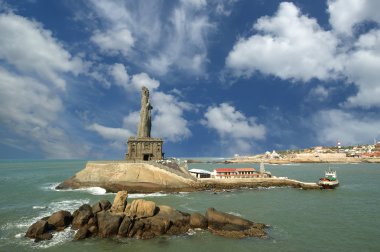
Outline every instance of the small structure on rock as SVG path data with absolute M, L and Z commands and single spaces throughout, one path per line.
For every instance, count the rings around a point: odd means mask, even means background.
M 161 160 L 164 158 L 164 154 L 162 151 L 163 142 L 162 138 L 151 138 L 151 126 L 152 128 L 151 113 L 152 108 L 149 98 L 149 91 L 146 87 L 142 87 L 141 99 L 141 103 L 140 120 L 138 127 L 138 133 L 137 137 L 130 137 L 128 140 L 128 150 L 126 156 L 126 160 L 137 161 Z

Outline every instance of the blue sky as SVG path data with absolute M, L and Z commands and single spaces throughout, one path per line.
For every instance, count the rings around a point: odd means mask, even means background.
M 273 150 L 310 147 L 320 145 L 335 145 L 338 140 L 344 145 L 370 143 L 380 138 L 380 13 L 380 2 L 372 0 L 289 1 L 237 0 L 213 1 L 198 0 L 170 1 L 120 1 L 82 0 L 50 1 L 46 0 L 12 1 L 0 0 L 0 158 L 58 158 L 121 159 L 125 155 L 127 138 L 136 134 L 137 128 L 141 87 L 145 85 L 150 89 L 153 108 L 153 123 L 152 136 L 165 138 L 164 150 L 167 156 L 191 157 L 198 156 L 230 156 L 234 154 L 254 154 Z

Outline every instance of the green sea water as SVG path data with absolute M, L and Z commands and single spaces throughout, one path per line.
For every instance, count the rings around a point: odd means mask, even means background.
M 327 251 L 380 251 L 380 164 L 318 164 L 266 165 L 266 169 L 276 176 L 284 176 L 304 181 L 315 182 L 324 174 L 324 170 L 330 167 L 336 170 L 341 184 L 336 190 L 304 190 L 289 188 L 274 188 L 244 189 L 215 193 L 210 191 L 187 193 L 168 194 L 162 193 L 130 195 L 130 198 L 143 198 L 161 204 L 169 205 L 189 213 L 196 211 L 203 213 L 210 207 L 269 225 L 267 239 L 248 238 L 240 240 L 228 239 L 215 236 L 206 231 L 190 232 L 186 235 L 170 237 L 166 236 L 148 240 L 126 239 L 89 239 L 77 242 L 71 240 L 75 232 L 69 229 L 55 235 L 52 240 L 36 243 L 24 236 L 28 226 L 40 218 L 62 209 L 72 211 L 85 203 L 93 204 L 102 198 L 107 198 L 112 202 L 114 194 L 105 192 L 102 188 L 92 188 L 84 190 L 68 190 L 58 191 L 53 188 L 60 182 L 72 176 L 85 166 L 86 161 L 0 161 L 0 251 L 149 251 Z M 205 163 L 201 164 L 191 164 L 189 168 L 196 168 L 212 170 L 217 167 L 254 167 L 258 168 L 258 164 L 226 165 Z

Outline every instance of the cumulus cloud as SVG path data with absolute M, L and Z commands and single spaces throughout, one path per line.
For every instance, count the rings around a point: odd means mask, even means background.
M 370 21 L 380 23 L 380 14 L 376 11 L 380 4 L 376 1 L 356 0 L 345 1 L 337 0 L 328 2 L 328 10 L 330 14 L 330 20 L 333 30 L 327 31 L 320 27 L 315 19 L 302 14 L 294 4 L 285 2 L 280 4 L 277 12 L 272 16 L 260 17 L 254 25 L 255 34 L 247 38 L 242 38 L 237 41 L 226 59 L 226 66 L 236 77 L 250 77 L 257 71 L 262 73 L 276 76 L 282 79 L 289 79 L 307 82 L 314 78 L 324 81 L 333 80 L 338 80 L 356 85 L 358 91 L 340 105 L 344 107 L 355 107 L 368 108 L 380 106 L 380 88 L 379 84 L 380 74 L 377 68 L 380 62 L 380 30 L 375 27 L 356 38 L 348 38 L 339 34 L 351 35 L 355 25 L 365 21 Z M 328 94 L 320 87 L 311 91 L 314 95 L 318 94 L 322 97 Z
M 134 44 L 134 38 L 129 30 L 125 28 L 115 29 L 102 32 L 98 30 L 94 32 L 93 36 L 91 37 L 91 41 L 98 45 L 101 50 L 106 54 L 115 55 L 119 53 L 125 56 L 127 56 Z
M 60 75 L 64 73 L 70 73 L 77 74 L 84 70 L 82 61 L 78 58 L 73 56 L 63 48 L 61 44 L 53 38 L 51 32 L 43 28 L 41 24 L 35 21 L 29 20 L 21 16 L 10 13 L 4 13 L 0 15 L 0 59 L 6 60 L 6 63 L 14 67 L 23 74 L 32 74 L 42 79 L 55 84 L 59 88 L 64 89 L 66 84 L 65 79 Z
M 174 69 L 192 74 L 199 75 L 204 73 L 207 60 L 207 34 L 215 27 L 208 17 L 207 6 L 207 2 L 199 0 L 195 1 L 180 1 L 176 3 L 173 2 L 164 6 L 162 2 L 156 1 L 146 3 L 146 1 L 104 1 L 91 1 L 91 7 L 96 13 L 100 22 L 104 27 L 103 29 L 97 28 L 94 32 L 91 40 L 103 49 L 103 53 L 114 54 L 120 54 L 126 56 L 140 66 L 151 73 L 158 75 L 164 75 Z
M 148 74 L 143 72 L 138 74 L 135 74 L 131 76 L 128 73 L 126 68 L 123 64 L 119 63 L 115 63 L 109 67 L 109 74 L 113 79 L 115 84 L 123 88 L 127 91 L 140 91 L 143 86 L 147 87 L 150 91 L 152 91 L 156 89 L 160 86 L 160 82 L 159 81 L 155 79 L 150 77 Z
M 267 74 L 271 74 L 283 79 L 292 79 L 304 81 L 308 81 L 313 78 L 318 78 L 324 80 L 328 79 L 340 67 L 335 57 L 335 51 L 337 44 L 337 40 L 331 32 L 325 31 L 320 27 L 315 19 L 301 14 L 299 9 L 292 3 L 285 2 L 280 4 L 278 11 L 272 17 L 266 16 L 259 19 L 253 26 L 258 33 L 247 38 L 243 38 L 239 39 L 226 59 L 226 66 L 237 76 L 244 76 L 249 77 L 257 71 Z
M 380 9 L 380 2 L 372 0 L 328 0 L 328 11 L 330 15 L 329 21 L 332 26 L 334 31 L 340 34 L 351 35 L 355 30 L 355 25 L 368 21 L 372 21 L 380 23 L 380 14 L 378 10 Z
M 108 127 L 101 125 L 97 123 L 95 123 L 87 127 L 90 130 L 92 130 L 96 132 L 100 135 L 105 139 L 110 140 L 117 140 L 124 141 L 130 136 L 132 136 L 132 134 L 129 130 L 120 128 L 116 128 Z
M 264 125 L 257 123 L 256 117 L 246 117 L 242 112 L 238 111 L 231 105 L 227 103 L 223 103 L 218 106 L 209 106 L 204 116 L 203 125 L 211 129 L 216 131 L 221 139 L 222 143 L 226 143 L 231 153 L 240 152 L 248 153 L 248 152 L 252 151 L 254 140 L 261 140 L 265 138 L 266 133 L 266 129 Z
M 140 89 L 144 86 L 148 88 L 149 90 L 153 90 L 158 88 L 160 84 L 157 80 L 151 78 L 145 73 L 141 73 L 139 74 L 133 75 L 132 79 L 131 80 L 132 85 L 138 90 L 142 90 Z
M 28 151 L 40 149 L 45 156 L 51 158 L 62 158 L 83 157 L 90 150 L 84 143 L 79 151 L 75 147 L 81 139 L 73 139 L 68 133 L 67 125 L 60 121 L 64 108 L 63 96 L 66 86 L 66 73 L 76 75 L 84 70 L 83 62 L 78 58 L 74 57 L 54 38 L 49 30 L 44 29 L 40 23 L 12 13 L 1 13 L 0 18 L 0 62 L 0 101 L 1 136 L 12 134 L 13 138 L 11 142 L 3 142 L 4 144 L 11 143 L 11 146 L 27 146 Z
M 313 116 L 313 121 L 314 125 L 322 125 L 316 131 L 318 141 L 322 144 L 327 145 L 329 144 L 334 145 L 338 139 L 344 145 L 354 145 L 360 143 L 368 143 L 373 141 L 374 137 L 380 136 L 380 121 L 378 116 L 373 116 L 373 117 L 359 113 L 348 112 L 336 109 L 326 110 L 318 112 L 317 114 Z
M 152 134 L 158 137 L 162 137 L 172 142 L 178 142 L 191 136 L 191 132 L 189 128 L 188 122 L 184 116 L 184 112 L 194 109 L 192 104 L 187 103 L 181 101 L 173 95 L 160 92 L 154 92 L 152 95 L 152 105 L 154 106 L 155 112 L 153 120 Z
M 355 44 L 355 50 L 350 51 L 346 56 L 345 67 L 345 74 L 348 76 L 349 80 L 356 84 L 358 88 L 358 92 L 354 95 L 348 98 L 344 105 L 350 107 L 361 107 L 365 108 L 378 107 L 380 106 L 380 74 L 379 70 L 380 60 L 380 30 L 373 30 L 368 33 L 361 35 L 357 42 Z
M 110 67 L 110 74 L 113 78 L 115 82 L 115 84 L 126 89 L 128 89 L 129 85 L 128 85 L 130 80 L 129 80 L 130 78 L 124 65 L 120 63 L 116 63 Z
M 308 98 L 313 99 L 320 100 L 318 101 L 323 101 L 327 99 L 329 95 L 330 91 L 330 90 L 323 86 L 320 86 L 320 85 L 312 89 L 311 90 L 308 96 Z

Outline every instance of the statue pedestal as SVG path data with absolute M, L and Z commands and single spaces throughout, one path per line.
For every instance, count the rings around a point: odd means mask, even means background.
M 161 160 L 164 158 L 164 154 L 162 151 L 163 141 L 161 138 L 139 137 L 130 137 L 128 140 L 128 152 L 125 159 L 128 160 L 138 161 Z

